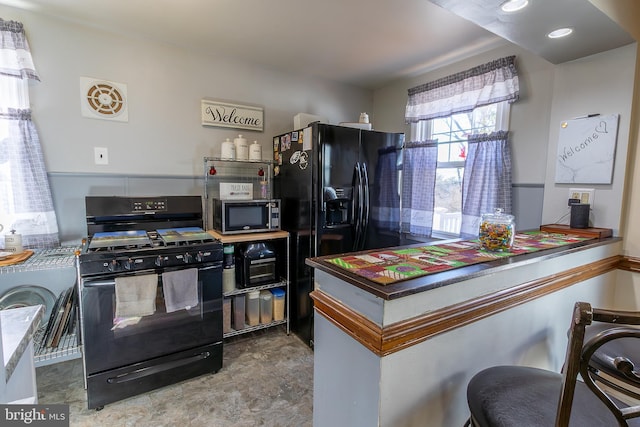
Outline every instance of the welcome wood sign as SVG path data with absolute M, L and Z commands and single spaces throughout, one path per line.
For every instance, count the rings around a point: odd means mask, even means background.
M 263 108 L 254 106 L 244 105 L 218 101 L 202 99 L 201 104 L 202 125 L 207 126 L 212 126 L 260 131 L 263 131 L 264 121 L 264 113 Z

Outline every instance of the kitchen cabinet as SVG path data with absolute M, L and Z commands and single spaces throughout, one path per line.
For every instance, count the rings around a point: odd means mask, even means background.
M 221 198 L 221 184 L 241 184 L 246 185 L 251 188 L 250 195 L 245 199 L 263 200 L 273 198 L 273 188 L 272 184 L 273 178 L 274 162 L 269 160 L 241 160 L 223 159 L 219 157 L 204 157 L 204 201 L 205 229 L 213 229 L 212 207 L 213 199 Z
M 228 298 L 246 294 L 253 291 L 259 291 L 269 289 L 279 288 L 285 290 L 285 314 L 283 320 L 277 320 L 267 323 L 261 323 L 251 326 L 245 323 L 243 329 L 232 329 L 224 334 L 224 338 L 227 338 L 279 325 L 285 325 L 287 334 L 290 332 L 289 315 L 289 261 L 290 257 L 289 250 L 289 233 L 285 231 L 280 231 L 261 233 L 252 233 L 224 235 L 214 230 L 208 230 L 209 234 L 218 239 L 224 244 L 233 244 L 237 248 L 237 244 L 244 243 L 266 242 L 268 241 L 273 243 L 278 253 L 278 273 L 279 279 L 273 282 L 246 288 L 236 288 L 231 291 L 222 293 L 224 297 Z

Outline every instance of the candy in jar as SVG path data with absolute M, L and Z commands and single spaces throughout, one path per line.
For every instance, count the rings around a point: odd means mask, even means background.
M 482 249 L 493 251 L 507 251 L 512 247 L 515 234 L 515 228 L 514 215 L 502 214 L 502 209 L 498 208 L 494 213 L 487 213 L 482 215 L 479 230 L 479 240 Z

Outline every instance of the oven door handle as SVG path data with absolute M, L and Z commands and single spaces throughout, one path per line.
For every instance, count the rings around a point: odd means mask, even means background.
M 82 281 L 82 286 L 83 288 L 104 287 L 111 287 L 115 286 L 115 280 L 105 280 L 101 281 Z
M 102 279 L 94 278 L 93 280 L 89 280 L 85 279 L 81 281 L 83 288 L 115 286 L 115 279 Z M 211 262 L 204 266 L 194 264 L 191 268 L 196 268 L 200 271 L 203 271 L 215 269 L 222 269 L 223 261 L 214 261 L 216 262 Z M 177 268 L 180 269 L 189 268 L 188 263 L 183 266 Z M 176 268 L 168 267 L 170 268 L 165 269 L 166 271 L 170 271 Z
M 167 362 L 162 364 L 140 369 L 135 371 L 122 374 L 115 377 L 108 378 L 107 381 L 110 384 L 120 384 L 135 380 L 164 371 L 187 365 L 193 363 L 203 360 L 211 356 L 210 352 L 206 351 L 199 354 L 178 360 Z

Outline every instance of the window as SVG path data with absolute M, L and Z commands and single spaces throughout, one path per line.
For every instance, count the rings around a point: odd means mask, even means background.
M 455 114 L 446 117 L 420 121 L 411 125 L 412 140 L 437 140 L 438 144 L 437 168 L 434 195 L 435 201 L 433 217 L 433 237 L 456 237 L 460 234 L 462 198 L 462 182 L 464 174 L 464 166 L 467 150 L 467 140 L 470 135 L 489 133 L 500 130 L 508 130 L 509 114 L 509 102 L 500 102 L 476 108 L 471 112 Z
M 0 18 L 0 85 L 0 164 L 0 223 L 4 228 L 1 233 L 8 234 L 13 228 L 21 236 L 24 248 L 43 248 L 59 246 L 57 223 L 40 143 L 36 128 L 32 120 L 29 99 L 29 80 L 39 81 L 39 79 L 33 63 L 22 23 L 14 21 L 6 21 Z
M 14 215 L 15 209 L 14 202 L 15 198 L 14 189 L 15 185 L 12 185 L 12 163 L 9 159 L 9 153 L 7 152 L 9 145 L 8 138 L 10 137 L 9 120 L 0 120 L 0 144 L 4 148 L 0 153 L 0 215 L 1 223 L 8 226 L 15 221 Z M 28 96 L 28 81 L 0 75 L 0 91 L 3 95 L 0 99 L 0 112 L 6 112 L 10 109 L 24 109 L 29 107 Z

